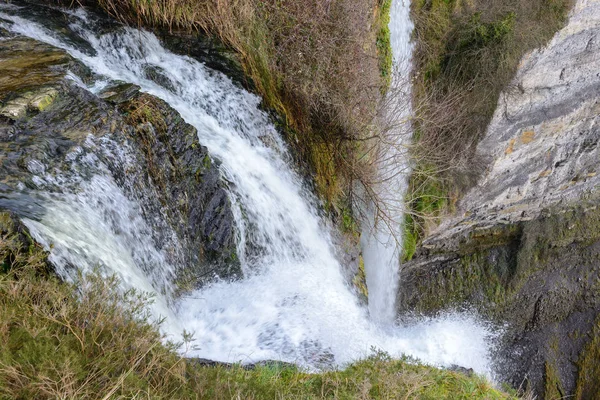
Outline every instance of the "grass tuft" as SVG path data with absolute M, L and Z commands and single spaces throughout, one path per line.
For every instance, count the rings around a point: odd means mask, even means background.
M 104 278 L 97 274 L 82 276 L 73 284 L 61 281 L 47 270 L 47 254 L 29 238 L 25 229 L 7 213 L 0 213 L 0 260 L 3 270 L 0 274 L 0 399 L 230 399 L 234 398 L 255 399 L 316 399 L 320 398 L 343 399 L 404 398 L 443 399 L 507 399 L 511 397 L 495 390 L 485 379 L 422 365 L 410 359 L 393 360 L 381 351 L 342 370 L 312 374 L 287 364 L 268 363 L 249 368 L 238 365 L 203 366 L 182 356 L 180 351 L 194 341 L 188 333 L 184 344 L 169 343 L 159 331 L 160 324 L 151 320 L 148 313 L 149 297 L 134 291 L 120 292 L 117 277 Z

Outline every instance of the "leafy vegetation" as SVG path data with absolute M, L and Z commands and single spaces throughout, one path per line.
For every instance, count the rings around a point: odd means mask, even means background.
M 500 91 L 511 90 L 510 82 L 524 53 L 545 44 L 565 22 L 573 0 L 475 0 L 471 1 L 451 0 L 417 0 L 412 2 L 412 17 L 415 24 L 414 85 L 414 108 L 416 112 L 414 158 L 418 164 L 412 178 L 407 201 L 412 210 L 405 225 L 410 233 L 407 239 L 409 250 L 426 234 L 428 222 L 447 211 L 451 211 L 458 198 L 473 184 L 482 168 L 481 164 L 475 157 L 475 146 L 481 138 L 496 108 Z M 430 177 L 424 180 L 422 173 L 425 169 Z M 437 200 L 440 196 L 448 199 L 443 202 Z M 404 257 L 410 258 L 410 250 Z
M 0 275 L 0 399 L 121 399 L 125 398 L 178 399 L 282 398 L 291 399 L 324 398 L 340 399 L 373 398 L 472 399 L 507 399 L 511 397 L 497 391 L 483 378 L 425 366 L 408 359 L 392 360 L 384 354 L 378 353 L 343 370 L 312 374 L 289 365 L 273 363 L 246 368 L 240 365 L 205 366 L 180 356 L 181 348 L 189 348 L 192 342 L 189 334 L 185 343 L 175 344 L 165 341 L 165 337 L 158 332 L 159 324 L 151 321 L 147 312 L 148 296 L 132 291 L 118 292 L 116 278 L 103 279 L 98 275 L 83 276 L 74 284 L 62 282 L 48 270 L 45 252 L 28 237 L 27 231 L 6 213 L 0 213 L 0 259 L 3 271 Z

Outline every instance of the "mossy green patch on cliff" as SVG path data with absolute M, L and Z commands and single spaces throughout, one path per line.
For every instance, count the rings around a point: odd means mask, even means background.
M 546 361 L 544 375 L 545 382 L 545 386 L 544 399 L 560 399 L 564 398 L 563 389 L 562 391 L 561 386 L 560 379 L 554 366 L 550 363 Z
M 577 363 L 578 372 L 577 385 L 575 395 L 575 399 L 580 400 L 596 398 L 600 398 L 600 337 L 600 316 L 595 323 L 591 332 L 587 333 L 591 336 L 589 343 L 585 347 L 581 354 Z
M 366 302 L 368 299 L 368 289 L 366 283 L 366 274 L 365 270 L 364 259 L 362 255 L 359 255 L 359 266 L 357 274 L 354 277 L 352 282 L 355 287 L 358 291 L 364 298 Z

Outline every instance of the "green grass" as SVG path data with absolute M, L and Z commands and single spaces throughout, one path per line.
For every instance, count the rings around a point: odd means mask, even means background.
M 390 20 L 391 0 L 380 0 L 378 11 L 378 17 L 376 23 L 379 27 L 377 32 L 376 43 L 380 74 L 384 80 L 386 89 L 391 84 L 393 56 L 391 46 L 389 24 Z
M 3 271 L 0 275 L 0 399 L 282 399 L 379 399 L 396 398 L 447 399 L 507 399 L 511 397 L 496 390 L 483 378 L 430 367 L 408 359 L 394 360 L 379 352 L 342 370 L 313 374 L 288 365 L 273 364 L 247 369 L 240 365 L 211 367 L 201 366 L 181 356 L 177 351 L 197 345 L 189 335 L 184 343 L 169 343 L 159 332 L 159 323 L 151 322 L 147 309 L 150 299 L 142 293 L 117 291 L 118 283 L 115 277 L 103 278 L 96 273 L 82 277 L 74 284 L 62 282 L 48 270 L 46 253 L 28 237 L 27 232 L 5 213 L 0 213 L 0 261 Z
M 233 398 L 278 399 L 316 399 L 320 398 L 341 399 L 496 399 L 507 399 L 512 397 L 492 389 L 490 383 L 479 377 L 467 377 L 456 372 L 446 371 L 424 366 L 408 360 L 392 360 L 381 354 L 376 354 L 341 371 L 333 371 L 320 374 L 309 374 L 293 369 L 262 368 L 250 371 L 239 368 L 227 369 L 219 368 L 203 372 L 211 375 L 211 380 L 217 382 L 232 382 L 230 386 L 217 385 L 212 392 L 208 390 L 209 397 L 228 399 Z

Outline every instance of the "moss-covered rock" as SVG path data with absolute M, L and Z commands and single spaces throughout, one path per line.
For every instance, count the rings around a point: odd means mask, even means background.
M 9 212 L 0 212 L 0 273 L 6 273 L 13 269 L 27 266 L 35 269 L 37 273 L 46 275 L 52 272 L 51 266 L 47 259 L 48 253 L 43 250 L 42 247 L 33 240 L 27 229 L 20 221 L 17 216 Z
M 130 199 L 139 204 L 146 223 L 150 226 L 156 248 L 165 252 L 168 261 L 180 268 L 176 273 L 182 289 L 194 288 L 215 277 L 228 278 L 241 275 L 236 253 L 235 231 L 231 206 L 220 173 L 218 160 L 213 160 L 205 147 L 199 143 L 196 129 L 184 122 L 179 114 L 164 102 L 152 96 L 140 93 L 136 86 L 128 84 L 111 85 L 96 96 L 66 77 L 67 72 L 77 73 L 84 83 L 92 78 L 92 74 L 64 51 L 23 37 L 5 35 L 0 47 L 0 209 L 7 209 L 22 217 L 39 220 L 47 213 L 44 201 L 37 193 L 41 191 L 59 197 L 64 193 L 78 193 L 79 185 L 99 173 L 108 173 Z M 93 157 L 108 168 L 103 172 L 93 168 L 84 161 L 87 157 Z M 124 149 L 136 162 L 126 165 L 115 155 Z M 170 244 L 172 239 L 167 232 L 174 232 L 179 245 L 175 252 Z M 101 144 L 111 141 L 113 147 Z
M 471 230 L 469 234 L 460 239 L 454 251 L 430 242 L 428 249 L 421 249 L 413 261 L 404 266 L 398 300 L 400 309 L 432 314 L 447 308 L 475 307 L 483 316 L 506 326 L 498 356 L 500 375 L 515 386 L 520 385 L 525 377 L 535 392 L 551 398 L 558 392 L 566 395 L 587 390 L 591 379 L 585 379 L 594 369 L 589 366 L 600 361 L 597 354 L 598 330 L 594 328 L 594 322 L 600 313 L 600 210 L 597 199 L 590 198 L 568 206 L 562 206 L 544 210 L 538 219 Z

